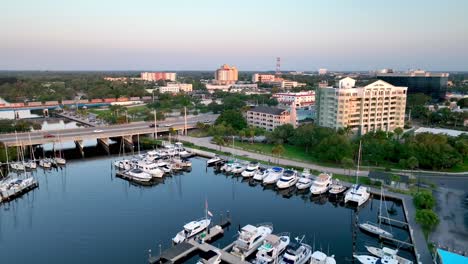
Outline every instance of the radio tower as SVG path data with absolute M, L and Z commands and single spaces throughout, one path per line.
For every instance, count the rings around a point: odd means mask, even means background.
M 276 78 L 279 78 L 281 75 L 281 69 L 280 71 L 281 62 L 280 57 L 277 57 L 276 60 L 276 74 L 275 72 Z

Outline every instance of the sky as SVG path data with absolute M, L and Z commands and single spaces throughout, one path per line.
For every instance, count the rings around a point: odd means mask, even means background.
M 370 70 L 389 68 L 402 70 L 417 69 L 444 71 L 468 70 L 468 0 L 410 0 L 315 0 L 240 0 L 234 1 L 216 0 L 72 0 L 2 0 L 0 4 L 0 70 L 214 70 L 224 63 L 237 66 L 239 70 L 267 71 L 275 69 L 276 57 L 281 57 L 281 70 L 316 71 L 319 67 L 334 70 Z

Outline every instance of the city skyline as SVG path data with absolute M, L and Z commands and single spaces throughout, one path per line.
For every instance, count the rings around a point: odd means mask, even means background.
M 233 6 L 217 1 L 173 1 L 169 2 L 139 1 L 130 3 L 122 1 L 77 1 L 12 1 L 3 4 L 5 13 L 0 19 L 2 26 L 0 32 L 6 41 L 0 42 L 0 70 L 175 70 L 214 70 L 224 63 L 234 65 L 241 71 L 263 71 L 274 70 L 276 56 L 281 57 L 283 70 L 315 71 L 321 68 L 340 71 L 349 70 L 373 70 L 383 68 L 392 68 L 403 70 L 420 68 L 432 71 L 462 71 L 468 69 L 468 20 L 462 12 L 468 8 L 467 1 L 394 1 L 390 4 L 362 0 L 359 5 L 346 1 L 330 1 L 326 2 L 296 1 L 286 4 L 279 1 L 239 1 Z

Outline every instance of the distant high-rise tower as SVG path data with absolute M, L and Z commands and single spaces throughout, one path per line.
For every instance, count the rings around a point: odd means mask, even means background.
M 280 77 L 281 73 L 281 68 L 280 70 L 281 62 L 280 57 L 277 57 L 276 60 L 276 74 L 275 72 L 276 77 Z

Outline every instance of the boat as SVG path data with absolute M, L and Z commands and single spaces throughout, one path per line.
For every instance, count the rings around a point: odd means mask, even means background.
M 345 194 L 344 202 L 347 203 L 355 203 L 359 207 L 365 203 L 369 198 L 370 194 L 366 187 L 359 184 L 358 181 L 359 168 L 361 153 L 361 143 L 360 141 L 359 147 L 358 158 L 356 174 L 356 183 L 351 186 Z
M 310 178 L 311 176 L 310 170 L 308 168 L 304 168 L 302 174 L 301 172 L 301 177 Z
M 336 260 L 334 259 L 334 255 L 330 256 L 326 256 L 328 255 L 320 251 L 314 251 L 311 256 L 310 263 L 311 264 L 336 264 Z
M 248 166 L 245 170 L 241 173 L 242 177 L 246 178 L 253 177 L 256 173 L 258 169 L 253 168 Z
M 246 168 L 247 167 L 241 164 L 236 164 L 238 165 L 233 166 L 232 170 L 230 171 L 234 174 L 241 174 Z
M 265 168 L 261 167 L 259 167 L 259 168 L 255 173 L 253 177 L 253 179 L 259 181 L 263 181 L 263 180 L 267 175 L 269 172 L 270 171 Z
M 360 263 L 365 264 L 398 264 L 398 261 L 395 259 L 385 256 L 381 258 L 376 257 L 368 255 L 353 255 L 353 257 L 357 259 Z
M 39 162 L 39 166 L 45 168 L 51 168 L 52 166 L 52 164 L 49 159 L 44 158 L 45 159 L 41 159 Z
M 135 169 L 131 169 L 125 172 L 126 176 L 130 177 L 131 178 L 136 181 L 143 182 L 149 182 L 152 178 L 152 176 L 148 173 L 138 168 L 133 168 Z
M 397 255 L 398 251 L 398 250 L 391 249 L 386 247 L 381 248 L 369 246 L 365 246 L 369 253 L 370 253 L 375 256 L 382 258 L 384 258 L 386 256 L 396 259 L 398 262 L 398 264 L 413 264 L 413 262 L 405 258 L 401 257 Z
M 53 158 L 54 160 L 57 165 L 66 165 L 66 160 L 64 158 L 60 157 L 57 157 Z
M 280 178 L 282 175 L 284 171 L 284 168 L 280 167 L 274 167 L 270 169 L 267 175 L 263 180 L 263 184 L 273 184 L 277 182 Z
M 270 224 L 260 224 L 262 225 L 255 226 L 251 225 L 247 225 L 241 228 L 238 239 L 235 241 L 231 251 L 231 254 L 235 255 L 243 260 L 247 257 L 251 255 L 263 242 L 267 236 L 271 234 L 273 230 L 273 226 Z
M 183 230 L 176 234 L 176 235 L 172 240 L 175 244 L 179 244 L 203 231 L 203 230 L 207 229 L 211 222 L 211 219 L 207 217 L 198 220 L 192 221 L 188 223 L 183 226 Z
M 22 162 L 14 162 L 10 163 L 10 165 L 11 169 L 16 170 L 25 170 L 25 164 Z
M 251 163 L 250 161 L 246 167 L 246 169 L 253 170 L 257 170 L 259 167 L 259 163 L 255 161 L 251 161 Z
M 144 172 L 148 173 L 154 178 L 162 178 L 164 174 L 164 171 L 159 168 L 156 163 L 149 162 L 145 161 L 139 161 L 136 166 L 136 167 Z
M 299 190 L 304 190 L 310 188 L 313 183 L 313 180 L 310 178 L 302 177 L 301 176 L 296 184 L 296 188 Z
M 370 233 L 380 236 L 392 238 L 393 236 L 391 233 L 383 229 L 377 225 L 373 223 L 369 222 L 365 222 L 367 223 L 361 223 L 359 224 L 359 228 Z
M 148 151 L 145 155 L 144 159 L 148 161 L 153 161 L 159 158 L 161 156 L 159 156 L 157 151 L 151 150 L 153 151 Z
M 182 158 L 189 158 L 195 155 L 194 154 L 194 153 L 185 149 L 183 149 L 183 150 L 179 152 L 179 156 Z
M 131 161 L 127 159 L 122 159 L 124 160 L 119 160 L 114 162 L 114 166 L 119 169 L 125 170 L 129 170 L 132 166 Z
M 329 193 L 333 195 L 338 195 L 346 191 L 347 187 L 343 185 L 342 185 L 338 179 L 336 179 L 330 186 Z
M 33 160 L 29 160 L 31 161 L 27 161 L 24 163 L 26 168 L 29 169 L 36 169 L 37 167 L 37 163 Z
M 214 156 L 214 157 L 208 160 L 207 161 L 207 166 L 211 166 L 223 161 L 224 160 L 217 155 Z
M 310 188 L 310 193 L 311 191 L 312 195 L 319 195 L 327 192 L 329 189 L 332 182 L 332 176 L 326 173 L 322 173 L 317 176 L 317 177 Z
M 278 263 L 277 261 L 282 253 L 283 253 L 290 242 L 290 238 L 289 234 L 278 235 L 270 234 L 266 236 L 266 237 L 262 245 L 258 250 L 257 255 L 256 253 L 256 258 L 253 262 L 253 264 L 266 264 L 270 263 L 274 264 Z
M 26 168 L 31 169 L 36 169 L 37 167 L 37 165 L 35 156 L 34 152 L 34 148 L 31 139 L 30 134 L 28 131 L 28 135 L 30 146 L 29 148 L 30 152 L 30 160 L 25 163 Z
M 281 264 L 304 264 L 309 263 L 312 253 L 312 249 L 310 245 L 301 242 L 303 241 L 304 235 L 300 241 L 297 237 L 296 242 L 292 242 L 288 245 L 286 250 L 281 259 L 279 262 Z
M 222 263 L 221 257 L 223 256 L 221 254 L 218 249 L 214 251 L 209 251 L 208 253 L 209 255 L 197 261 L 197 264 L 218 264 Z
M 293 170 L 285 170 L 283 173 L 283 174 L 276 184 L 277 188 L 282 189 L 288 188 L 294 186 L 295 186 L 298 181 L 299 177 L 297 176 L 297 172 Z

